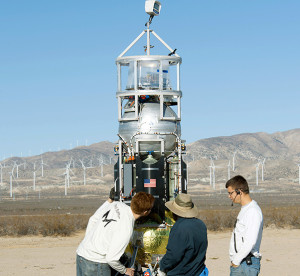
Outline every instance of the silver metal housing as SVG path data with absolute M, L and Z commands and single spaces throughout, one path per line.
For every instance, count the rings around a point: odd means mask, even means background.
M 153 152 L 153 157 L 157 159 L 161 156 L 161 143 L 158 141 L 164 141 L 164 154 L 167 156 L 171 154 L 175 149 L 176 138 L 181 136 L 181 129 L 180 122 L 176 120 L 177 115 L 170 106 L 163 105 L 163 112 L 165 116 L 175 118 L 175 120 L 160 120 L 160 103 L 156 102 L 147 102 L 140 105 L 139 120 L 134 120 L 135 116 L 134 112 L 129 111 L 124 113 L 124 120 L 120 121 L 119 126 L 119 135 L 132 146 L 135 151 L 139 153 L 142 158 L 147 156 L 149 152 Z M 139 145 L 135 144 L 138 140 Z

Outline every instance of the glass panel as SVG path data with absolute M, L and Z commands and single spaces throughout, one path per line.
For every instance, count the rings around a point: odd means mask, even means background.
M 157 61 L 139 61 L 138 64 L 138 89 L 148 89 L 152 90 L 155 89 L 159 89 L 159 62 Z

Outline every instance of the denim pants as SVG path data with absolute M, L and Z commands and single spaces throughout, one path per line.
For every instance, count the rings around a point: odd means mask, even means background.
M 82 257 L 77 255 L 76 260 L 76 275 L 79 276 L 111 276 L 111 270 L 109 265 L 105 263 L 100 263 L 89 261 Z
M 247 265 L 245 261 L 244 261 L 237 267 L 230 266 L 230 276 L 256 276 L 259 274 L 260 270 L 260 259 L 255 257 L 251 257 L 252 265 Z

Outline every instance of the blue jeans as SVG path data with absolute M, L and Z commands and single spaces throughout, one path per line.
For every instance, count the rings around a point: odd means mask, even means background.
M 206 266 L 199 276 L 208 276 L 209 274 L 209 272 Z
M 111 276 L 111 270 L 109 265 L 105 263 L 99 263 L 90 261 L 78 255 L 77 254 L 76 261 L 76 270 L 77 276 Z
M 237 267 L 230 266 L 230 276 L 256 276 L 259 274 L 260 270 L 260 259 L 255 257 L 251 257 L 252 265 L 247 265 L 245 261 L 244 261 Z

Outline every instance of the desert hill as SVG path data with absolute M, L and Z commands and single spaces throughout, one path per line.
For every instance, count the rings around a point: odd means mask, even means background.
M 300 128 L 287 131 L 270 134 L 262 132 L 256 133 L 247 133 L 224 137 L 216 137 L 199 140 L 191 144 L 187 145 L 189 158 L 194 160 L 214 158 L 217 159 L 229 159 L 236 151 L 236 157 L 245 160 L 253 160 L 261 158 L 265 158 L 269 160 L 288 160 L 298 162 L 300 161 Z
M 230 136 L 208 138 L 199 140 L 187 145 L 187 150 L 184 160 L 188 164 L 189 186 L 191 191 L 210 191 L 223 189 L 227 179 L 237 174 L 241 174 L 245 176 L 253 187 L 257 186 L 259 177 L 259 184 L 261 192 L 268 189 L 277 190 L 284 185 L 294 185 L 296 189 L 300 188 L 299 180 L 300 146 L 300 128 L 287 131 L 269 134 L 261 132 L 257 133 L 247 133 Z M 22 189 L 26 189 L 27 195 L 35 184 L 41 190 L 46 190 L 54 194 L 63 194 L 66 183 L 66 176 L 69 172 L 70 191 L 77 194 L 87 192 L 84 186 L 91 187 L 89 193 L 95 193 L 101 188 L 107 189 L 113 185 L 113 166 L 117 160 L 113 149 L 116 144 L 105 141 L 87 146 L 81 146 L 73 149 L 54 152 L 46 152 L 41 155 L 26 157 L 13 157 L 1 161 L 2 171 L 2 182 L 0 186 L 1 195 L 8 195 L 10 187 L 10 176 L 13 168 L 13 185 L 14 193 L 23 194 Z M 213 186 L 210 174 L 212 160 L 215 167 L 215 182 Z M 67 172 L 68 166 L 70 170 Z

